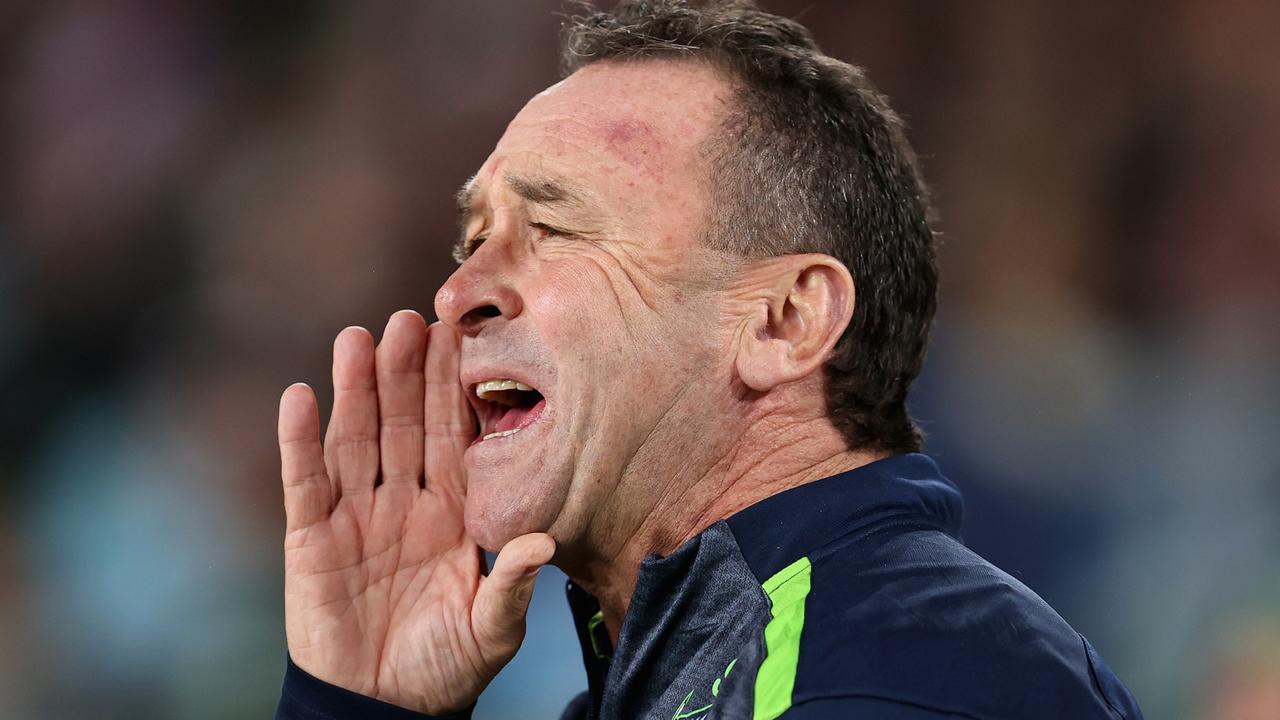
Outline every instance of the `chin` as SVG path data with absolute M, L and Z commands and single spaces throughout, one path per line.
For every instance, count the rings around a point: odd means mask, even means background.
M 496 553 L 510 540 L 529 533 L 547 531 L 550 527 L 554 514 L 540 507 L 536 500 L 507 493 L 495 498 L 486 491 L 472 487 L 468 492 L 465 510 L 465 525 L 468 536 L 486 551 Z

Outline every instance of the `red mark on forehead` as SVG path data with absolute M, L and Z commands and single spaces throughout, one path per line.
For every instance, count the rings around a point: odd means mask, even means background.
M 648 125 L 636 120 L 625 119 L 607 122 L 605 128 L 606 137 L 611 146 L 626 145 L 639 138 L 653 135 L 654 131 Z
M 609 151 L 637 169 L 657 175 L 661 173 L 661 154 L 664 144 L 656 130 L 647 123 L 632 119 L 623 119 L 604 122 L 602 134 L 605 146 Z

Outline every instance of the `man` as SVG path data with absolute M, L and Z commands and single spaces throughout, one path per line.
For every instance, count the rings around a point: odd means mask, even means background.
M 858 69 L 820 54 L 803 27 L 736 2 L 697 7 L 668 0 L 634 3 L 574 21 L 566 35 L 566 79 L 529 101 L 459 197 L 464 223 L 458 269 L 436 296 L 436 326 L 405 310 L 392 317 L 378 346 L 366 330 L 349 328 L 334 343 L 334 411 L 322 446 L 315 397 L 304 385 L 286 390 L 279 422 L 286 509 L 286 616 L 290 661 L 279 718 L 461 718 L 519 647 L 535 574 L 548 561 L 565 570 L 590 686 L 565 712 L 565 718 L 1140 718 L 1132 698 L 1086 642 L 1031 591 L 964 548 L 958 539 L 960 495 L 925 455 L 904 404 L 920 366 L 935 305 L 936 270 L 923 186 L 898 121 Z M 486 577 L 481 548 L 500 552 Z

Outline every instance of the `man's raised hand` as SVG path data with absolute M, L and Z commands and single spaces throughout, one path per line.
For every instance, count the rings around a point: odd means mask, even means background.
M 489 576 L 483 576 L 483 551 L 465 534 L 463 454 L 474 434 L 474 420 L 459 381 L 459 339 L 453 330 L 437 322 L 428 329 L 419 314 L 404 310 L 393 315 L 376 350 L 372 336 L 363 328 L 346 328 L 335 339 L 333 367 L 334 407 L 323 445 L 320 440 L 318 407 L 312 389 L 299 383 L 288 388 L 281 399 L 278 428 L 287 523 L 285 542 L 285 601 L 287 642 L 292 659 L 300 668 L 329 683 L 420 712 L 443 713 L 469 706 L 517 650 L 524 636 L 526 613 L 537 571 L 555 552 L 551 537 L 540 533 L 515 538 L 502 549 Z

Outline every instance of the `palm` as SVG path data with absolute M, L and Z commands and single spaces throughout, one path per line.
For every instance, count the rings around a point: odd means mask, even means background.
M 524 593 L 515 585 L 550 557 L 549 537 L 526 536 L 519 548 L 502 556 L 491 577 L 483 578 L 481 549 L 466 536 L 463 521 L 462 453 L 470 439 L 472 420 L 457 381 L 457 341 L 440 325 L 428 334 L 416 314 L 401 313 L 394 317 L 376 353 L 366 332 L 346 330 L 335 345 L 335 408 L 322 451 L 313 396 L 304 387 L 287 391 L 281 407 L 281 443 L 289 526 L 286 538 L 286 624 L 291 656 L 300 667 L 331 683 L 407 707 L 438 712 L 468 706 L 515 652 L 522 638 Z

